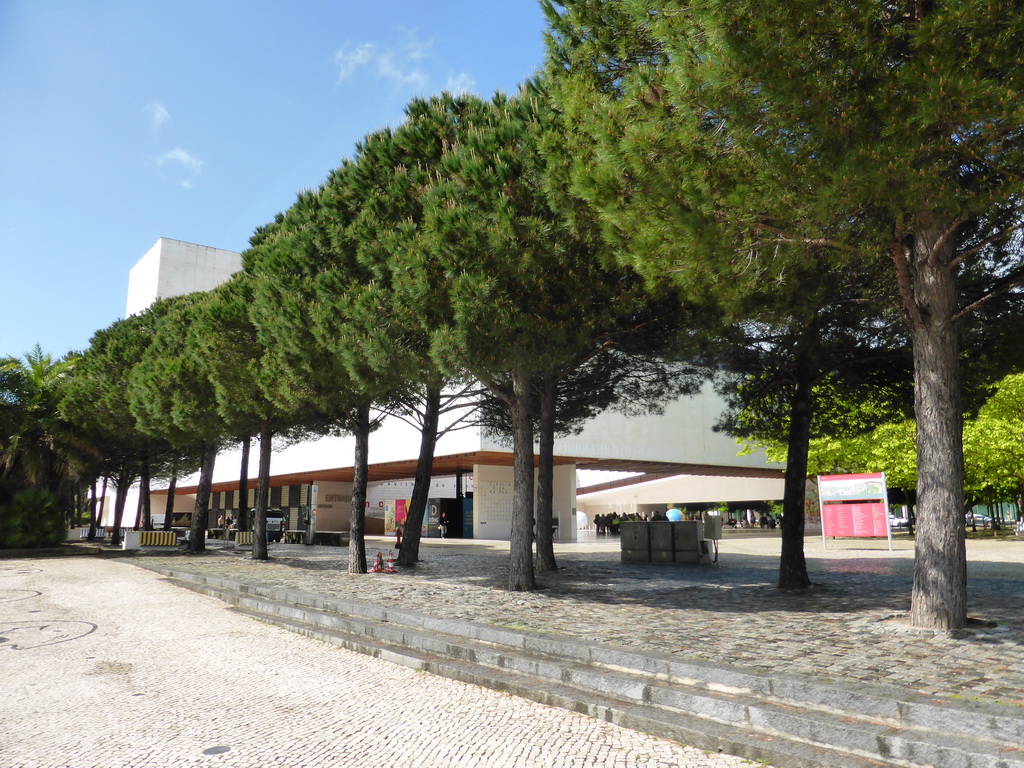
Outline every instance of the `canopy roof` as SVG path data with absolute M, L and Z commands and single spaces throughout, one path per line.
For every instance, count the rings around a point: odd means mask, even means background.
M 625 459 L 599 459 L 569 456 L 554 456 L 555 465 L 575 464 L 578 469 L 629 472 L 665 477 L 683 474 L 705 476 L 717 476 L 763 478 L 783 478 L 783 470 L 771 468 L 746 468 Z M 434 457 L 432 473 L 434 477 L 452 476 L 461 473 L 472 473 L 475 465 L 512 466 L 513 453 L 504 451 L 474 451 Z M 353 482 L 354 467 L 340 467 L 272 475 L 269 486 L 274 487 L 323 482 Z M 368 482 L 378 482 L 411 479 L 415 477 L 417 460 L 411 459 L 371 464 L 368 468 Z M 210 490 L 217 492 L 237 490 L 238 480 L 215 482 Z M 196 486 L 178 487 L 176 493 L 195 494 Z M 248 488 L 256 488 L 257 478 L 253 477 L 248 480 Z M 167 491 L 153 491 L 157 494 Z

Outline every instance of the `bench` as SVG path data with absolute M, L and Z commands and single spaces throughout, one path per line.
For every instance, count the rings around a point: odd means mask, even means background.
M 234 538 L 234 549 L 250 549 L 253 547 L 254 539 L 254 531 L 236 531 Z
M 304 544 L 306 532 L 303 530 L 286 530 L 284 533 L 284 542 L 290 544 Z
M 172 531 L 125 531 L 122 541 L 122 550 L 158 549 L 169 549 L 178 547 L 178 535 Z

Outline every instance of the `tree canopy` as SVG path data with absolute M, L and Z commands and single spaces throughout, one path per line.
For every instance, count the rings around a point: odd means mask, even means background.
M 1024 71 L 1017 53 L 1024 43 L 1024 21 L 1013 2 L 897 3 L 828 8 L 806 1 L 746 3 L 728 0 L 669 3 L 655 11 L 635 0 L 614 4 L 572 0 L 544 3 L 552 23 L 552 52 L 568 111 L 593 149 L 582 158 L 578 190 L 604 213 L 606 234 L 622 244 L 631 262 L 646 271 L 679 270 L 693 289 L 717 291 L 722 275 L 760 274 L 768 292 L 810 275 L 809 260 L 824 272 L 846 262 L 886 265 L 913 343 L 917 402 L 920 525 L 911 613 L 916 625 L 951 629 L 966 624 L 966 570 L 962 517 L 964 498 L 957 340 L 962 322 L 981 304 L 1018 286 L 1024 269 L 1019 229 Z

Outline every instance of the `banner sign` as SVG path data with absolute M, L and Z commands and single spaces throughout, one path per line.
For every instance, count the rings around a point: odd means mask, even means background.
M 887 488 L 884 473 L 822 476 L 818 477 L 823 541 L 830 537 L 844 537 L 887 538 L 892 550 L 891 531 L 888 520 Z

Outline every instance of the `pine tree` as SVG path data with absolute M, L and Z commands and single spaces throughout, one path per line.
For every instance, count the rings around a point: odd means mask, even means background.
M 130 369 L 126 388 L 130 410 L 142 430 L 148 434 L 161 435 L 180 450 L 196 450 L 200 456 L 200 472 L 188 543 L 189 552 L 204 552 L 206 531 L 208 527 L 208 504 L 217 454 L 229 431 L 217 410 L 216 397 L 209 370 L 201 354 L 202 332 L 194 326 L 198 306 L 209 299 L 208 294 L 196 293 L 157 302 L 151 310 L 159 313 L 150 343 L 136 364 Z
M 690 287 L 715 290 L 715 279 L 759 268 L 767 277 L 811 274 L 809 262 L 828 272 L 836 262 L 885 264 L 910 331 L 914 355 L 918 420 L 919 519 L 911 616 L 916 626 L 952 629 L 966 624 L 966 567 L 962 515 L 964 503 L 958 344 L 959 328 L 979 305 L 1018 286 L 1024 273 L 1019 240 L 1019 181 L 1024 165 L 1024 70 L 1018 53 L 1024 44 L 1024 20 L 1015 3 L 986 1 L 823 6 L 806 1 L 749 3 L 721 0 L 669 3 L 654 11 L 640 1 L 609 2 L 546 2 L 551 20 L 553 63 L 567 85 L 561 92 L 593 150 L 594 170 L 581 176 L 581 191 L 606 213 L 606 231 L 619 238 L 638 267 L 649 271 L 710 264 L 712 269 L 687 270 Z

